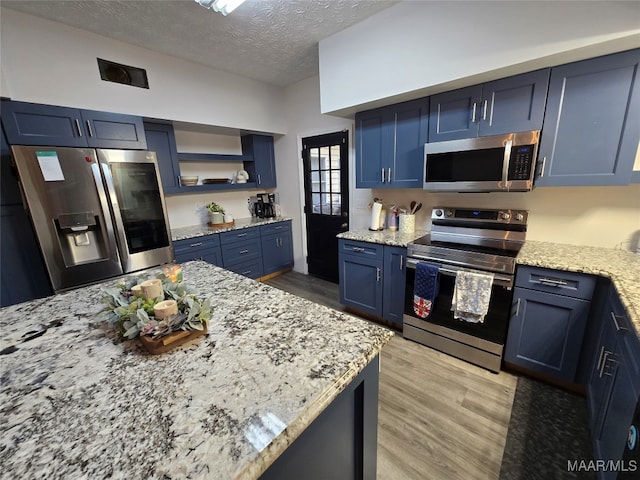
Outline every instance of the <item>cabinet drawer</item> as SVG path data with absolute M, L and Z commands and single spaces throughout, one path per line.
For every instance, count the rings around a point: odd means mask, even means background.
M 516 286 L 529 289 L 551 293 L 583 299 L 590 300 L 595 286 L 596 278 L 593 276 L 578 273 L 533 267 L 522 266 L 518 266 L 516 277 Z
M 229 270 L 235 273 L 254 279 L 261 277 L 263 274 L 263 268 L 261 258 L 256 260 L 252 260 L 235 264 L 227 268 Z
M 181 255 L 187 252 L 199 249 L 211 248 L 220 246 L 219 235 L 207 235 L 186 239 L 178 240 L 173 242 L 174 251 L 176 256 Z
M 195 248 L 175 253 L 175 259 L 176 263 L 182 263 L 194 260 L 201 260 L 218 265 L 220 261 L 216 261 L 221 255 L 220 247 L 212 247 L 208 248 Z
M 281 233 L 287 231 L 291 231 L 291 221 L 285 221 L 267 225 L 260 226 L 261 231 L 261 235 L 267 235 L 275 233 Z
M 378 244 L 340 239 L 339 246 L 339 254 L 353 254 L 368 257 L 378 257 L 382 259 L 384 246 Z
M 223 265 L 226 269 L 232 265 L 257 259 L 262 263 L 262 258 L 261 241 L 259 237 L 247 240 L 239 241 L 226 245 L 223 243 L 222 247 Z
M 228 245 L 240 241 L 252 239 L 259 238 L 260 234 L 260 230 L 256 227 L 247 228 L 241 229 L 225 232 L 219 234 L 220 238 L 221 245 Z

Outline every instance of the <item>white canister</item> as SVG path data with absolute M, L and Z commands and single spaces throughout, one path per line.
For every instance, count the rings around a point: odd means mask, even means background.
M 399 233 L 413 233 L 415 230 L 415 215 L 411 214 L 400 213 L 399 218 Z

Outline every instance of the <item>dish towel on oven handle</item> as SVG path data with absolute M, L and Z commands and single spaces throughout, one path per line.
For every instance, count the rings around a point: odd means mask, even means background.
M 482 323 L 488 311 L 491 296 L 491 292 L 494 275 L 491 273 L 480 273 L 464 271 L 461 270 L 457 272 L 451 308 L 454 312 L 454 318 L 474 323 Z
M 416 269 L 414 283 L 414 313 L 421 318 L 427 318 L 430 314 L 433 308 L 433 304 L 435 299 L 438 294 L 439 286 L 439 266 L 421 262 L 416 263 Z

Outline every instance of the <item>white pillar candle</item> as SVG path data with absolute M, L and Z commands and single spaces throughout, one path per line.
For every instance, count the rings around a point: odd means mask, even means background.
M 140 284 L 143 294 L 144 298 L 147 299 L 154 298 L 163 297 L 163 292 L 162 283 L 160 279 L 151 279 L 153 280 L 148 280 Z
M 158 319 L 163 319 L 170 316 L 178 313 L 178 308 L 176 300 L 165 300 L 167 301 L 162 301 L 158 303 L 154 306 L 154 316 Z

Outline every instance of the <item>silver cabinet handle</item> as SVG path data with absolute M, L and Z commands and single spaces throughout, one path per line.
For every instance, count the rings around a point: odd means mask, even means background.
M 381 170 L 381 180 L 383 184 L 385 181 L 385 172 L 383 167 Z
M 352 247 L 353 251 L 358 252 L 365 252 L 365 248 L 359 247 Z
M 610 312 L 611 314 L 612 319 L 617 332 L 624 331 L 628 330 L 626 329 L 628 328 L 622 327 L 620 326 L 617 319 L 618 316 L 613 312 Z
M 200 246 L 204 243 L 200 242 L 196 242 L 198 243 L 190 244 L 190 247 L 195 247 Z
M 391 181 L 391 168 L 388 168 L 387 182 L 390 183 Z
M 599 378 L 603 378 L 602 377 L 604 373 L 604 369 L 607 361 L 607 357 L 611 354 L 611 352 L 605 351 L 604 354 L 600 368 L 599 374 Z
M 250 274 L 251 274 L 251 270 L 247 271 L 245 271 L 241 273 L 241 275 L 246 276 Z
M 257 176 L 258 184 L 261 184 L 261 174 L 258 174 Z
M 376 282 L 379 283 L 381 278 L 381 269 L 378 267 L 376 267 Z
M 603 355 L 605 351 L 605 347 L 604 344 L 601 348 L 601 353 L 600 351 L 599 359 L 597 365 L 597 370 L 600 370 L 602 361 L 603 359 Z
M 404 266 L 404 256 L 402 255 L 400 255 L 400 271 L 402 271 Z
M 486 121 L 487 112 L 488 108 L 488 100 L 485 99 L 483 103 L 483 120 Z
M 565 286 L 569 284 L 565 281 L 546 278 L 539 278 L 539 282 L 545 284 L 549 286 L 557 286 L 555 287 Z
M 86 122 L 88 133 L 89 136 L 92 137 L 94 136 L 92 130 L 91 125 L 89 120 L 86 120 Z
M 74 119 L 75 124 L 77 132 L 79 137 L 82 137 L 82 131 L 79 120 L 78 119 Z
M 475 102 L 473 103 L 472 112 L 472 123 L 474 123 L 476 122 L 476 118 L 477 102 Z
M 247 233 L 240 233 L 242 234 L 238 234 L 235 236 L 239 237 L 243 237 L 247 235 Z
M 544 155 L 542 162 L 540 173 L 540 177 L 541 179 L 544 175 L 544 171 L 547 157 L 545 156 Z
M 243 250 L 242 250 L 239 252 L 241 255 L 249 253 L 249 250 L 245 250 L 247 249 Z
M 514 316 L 517 317 L 519 315 L 519 311 L 521 300 L 521 298 L 518 298 L 517 300 L 516 307 L 516 311 Z

